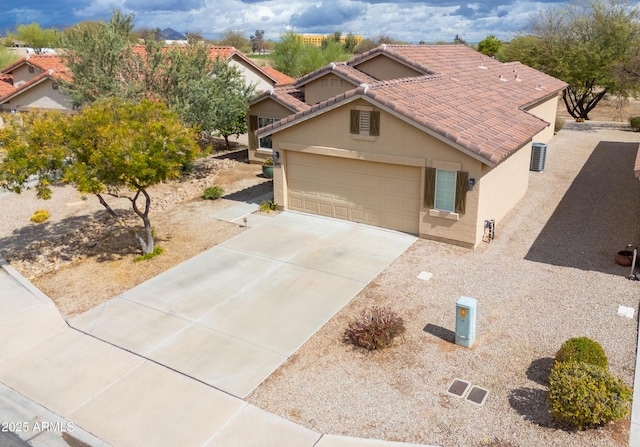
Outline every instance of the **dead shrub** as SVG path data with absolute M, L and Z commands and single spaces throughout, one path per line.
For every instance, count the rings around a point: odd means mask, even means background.
M 374 307 L 362 310 L 357 318 L 350 322 L 343 335 L 343 341 L 368 350 L 377 350 L 386 348 L 390 346 L 394 338 L 404 333 L 405 329 L 404 320 L 394 311 L 387 307 Z

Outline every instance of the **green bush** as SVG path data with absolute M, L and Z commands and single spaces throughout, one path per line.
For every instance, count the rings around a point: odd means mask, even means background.
M 564 118 L 560 117 L 556 117 L 555 121 L 554 132 L 556 133 L 563 129 L 566 123 L 566 121 Z
M 272 200 L 263 200 L 260 205 L 260 211 L 266 212 L 268 213 L 271 211 L 275 211 L 277 208 L 277 203 L 276 203 Z
M 34 213 L 30 218 L 31 221 L 35 223 L 40 223 L 44 222 L 49 219 L 50 215 L 48 211 L 44 210 L 38 210 L 34 212 Z
M 211 186 L 213 187 L 208 187 L 204 190 L 203 197 L 204 199 L 209 200 L 214 200 L 219 198 L 224 194 L 224 190 L 221 187 L 217 186 Z
M 554 365 L 550 374 L 548 399 L 552 417 L 559 421 L 581 430 L 587 428 L 600 426 L 612 421 L 622 418 L 629 413 L 629 403 L 632 398 L 632 389 L 619 379 L 613 376 L 603 368 L 591 364 L 576 362 L 559 362 Z
M 144 255 L 141 255 L 134 258 L 134 262 L 139 262 L 152 259 L 153 258 L 162 254 L 163 252 L 163 248 L 159 246 L 155 246 L 153 251 Z
M 604 350 L 599 343 L 586 337 L 570 338 L 564 343 L 556 354 L 555 358 L 556 362 L 566 363 L 567 362 L 575 362 L 586 363 L 606 369 L 608 366 L 608 360 Z
M 640 117 L 633 117 L 629 118 L 630 127 L 637 131 L 640 131 Z
M 343 341 L 371 350 L 383 349 L 391 345 L 394 338 L 404 333 L 406 329 L 405 328 L 403 319 L 397 315 L 394 311 L 386 307 L 372 307 L 368 309 L 363 309 L 358 317 L 351 322 L 349 324 L 343 335 Z

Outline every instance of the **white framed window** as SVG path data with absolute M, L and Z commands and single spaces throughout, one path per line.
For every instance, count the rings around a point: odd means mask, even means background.
M 443 211 L 454 212 L 455 208 L 456 190 L 456 171 L 452 171 L 436 169 L 435 187 L 434 208 Z

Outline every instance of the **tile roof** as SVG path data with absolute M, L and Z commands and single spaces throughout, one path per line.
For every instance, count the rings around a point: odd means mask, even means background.
M 365 83 L 354 89 L 322 102 L 298 111 L 293 115 L 258 130 L 258 136 L 273 133 L 340 105 L 361 98 L 373 103 L 417 127 L 448 141 L 470 155 L 479 159 L 491 166 L 498 164 L 531 140 L 533 136 L 545 128 L 548 124 L 523 109 L 555 95 L 566 87 L 566 83 L 519 63 L 504 64 L 462 45 L 384 45 L 353 58 L 346 64 L 357 69 L 359 63 L 383 54 L 426 74 L 416 77 Z
M 267 66 L 261 66 L 262 71 L 266 72 L 269 75 L 276 80 L 276 85 L 285 85 L 293 83 L 295 79 L 271 67 Z
M 293 85 L 297 87 L 303 87 L 304 85 L 329 73 L 333 73 L 357 86 L 363 83 L 372 83 L 377 81 L 376 79 L 357 69 L 343 62 L 339 63 L 335 63 L 333 62 L 302 77 L 295 81 Z
M 290 110 L 294 113 L 306 110 L 312 107 L 304 102 L 304 93 L 298 89 L 292 86 L 282 86 L 262 92 L 251 104 L 255 104 L 265 99 L 269 98 L 279 103 Z
M 9 74 L 14 70 L 19 67 L 26 64 L 34 67 L 43 72 L 49 72 L 50 75 L 55 78 L 60 78 L 68 80 L 70 79 L 70 72 L 62 60 L 58 55 L 30 55 L 0 70 L 0 73 L 5 74 Z

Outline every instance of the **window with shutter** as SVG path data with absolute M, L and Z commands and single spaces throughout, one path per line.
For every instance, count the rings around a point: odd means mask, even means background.
M 452 171 L 427 167 L 425 170 L 425 181 L 424 206 L 435 210 L 463 214 L 465 213 L 467 186 L 469 176 L 467 172 L 461 171 Z
M 380 132 L 380 112 L 375 111 L 357 110 L 350 110 L 350 133 L 356 135 L 379 136 Z

